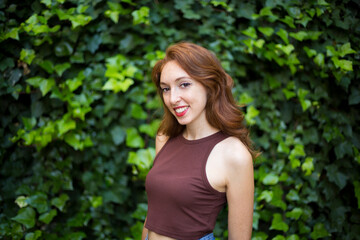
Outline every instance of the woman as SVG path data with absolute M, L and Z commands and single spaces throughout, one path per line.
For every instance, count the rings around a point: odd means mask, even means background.
M 215 239 L 212 232 L 215 225 L 217 215 L 227 202 L 228 206 L 228 236 L 230 240 L 250 239 L 252 230 L 253 200 L 254 191 L 253 160 L 257 154 L 252 148 L 247 129 L 243 125 L 243 115 L 236 104 L 231 93 L 233 82 L 230 76 L 226 73 L 217 59 L 211 52 L 200 46 L 191 43 L 183 42 L 171 46 L 167 49 L 165 58 L 157 62 L 152 73 L 152 79 L 164 104 L 164 116 L 156 138 L 156 156 L 153 167 L 149 172 L 146 181 L 146 189 L 148 197 L 148 212 L 142 235 L 142 240 L 174 240 Z

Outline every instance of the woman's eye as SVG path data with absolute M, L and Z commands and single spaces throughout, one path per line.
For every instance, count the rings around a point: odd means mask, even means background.
M 191 83 L 182 83 L 180 86 L 184 88 L 185 88 L 191 85 Z
M 169 91 L 169 88 L 161 88 L 162 93 L 163 92 L 165 92 Z

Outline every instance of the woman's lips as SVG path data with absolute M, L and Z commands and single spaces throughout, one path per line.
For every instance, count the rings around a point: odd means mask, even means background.
M 189 108 L 189 106 L 180 106 L 182 107 L 178 107 L 174 108 L 175 113 L 177 117 L 181 117 L 184 116 L 187 112 Z

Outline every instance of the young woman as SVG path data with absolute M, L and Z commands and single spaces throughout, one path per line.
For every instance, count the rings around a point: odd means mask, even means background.
M 149 172 L 146 181 L 146 189 L 148 197 L 148 212 L 142 235 L 142 240 L 192 240 L 196 239 L 207 240 L 214 240 L 213 232 L 217 216 L 226 203 L 228 204 L 228 236 L 230 240 L 250 239 L 252 230 L 253 201 L 254 193 L 253 160 L 257 154 L 251 145 L 248 131 L 243 125 L 243 114 L 234 101 L 231 91 L 233 81 L 229 75 L 225 72 L 217 58 L 209 51 L 202 47 L 191 43 L 183 42 L 171 46 L 167 49 L 165 58 L 157 62 L 152 73 L 152 79 L 164 104 L 164 115 L 156 139 L 156 156 L 153 167 Z

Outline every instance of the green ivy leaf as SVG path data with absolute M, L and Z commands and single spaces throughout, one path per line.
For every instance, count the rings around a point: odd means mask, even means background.
M 35 51 L 32 49 L 22 49 L 20 53 L 20 60 L 21 60 L 30 65 L 33 60 L 35 57 Z
M 34 210 L 30 207 L 25 207 L 27 208 L 21 208 L 16 216 L 11 219 L 13 220 L 24 225 L 25 225 L 26 228 L 30 228 L 34 227 L 35 223 L 35 216 L 36 214 Z
M 81 239 L 86 238 L 86 234 L 83 232 L 74 232 L 72 233 L 68 235 L 67 235 L 65 239 L 68 240 L 83 240 Z
M 287 31 L 283 30 L 285 29 L 280 29 L 275 33 L 287 44 L 289 44 L 288 35 Z
M 260 10 L 260 11 L 258 16 L 262 17 L 267 16 L 271 18 L 269 19 L 273 19 L 270 17 L 275 17 L 276 19 L 276 16 L 272 13 L 271 9 L 272 11 L 272 7 L 268 6 L 264 7 Z M 257 16 L 255 15 L 254 17 L 256 18 Z
M 273 194 L 273 197 L 271 203 L 272 205 L 281 208 L 284 212 L 287 208 L 287 206 L 283 199 L 284 195 L 283 197 L 284 192 L 283 191 L 279 185 L 275 185 L 272 190 Z
M 249 27 L 246 29 L 242 31 L 241 32 L 245 35 L 250 37 L 254 39 L 257 39 L 257 36 L 255 28 L 250 26 L 251 27 Z
M 134 82 L 133 80 L 128 78 L 122 81 L 118 81 L 113 78 L 110 78 L 105 84 L 102 89 L 103 90 L 111 90 L 115 92 L 116 93 L 120 91 L 126 92 L 131 85 L 135 83 Z
M 151 165 L 152 165 L 154 157 L 155 157 L 155 149 L 153 148 L 149 148 L 147 149 L 141 149 L 136 152 L 130 152 L 129 155 L 127 162 L 130 164 L 132 164 L 136 165 L 139 169 L 141 171 L 147 173 L 149 170 Z
M 39 86 L 43 96 L 44 96 L 51 90 L 54 85 L 55 87 L 55 80 L 52 78 L 48 78 L 50 79 L 43 79 L 43 80 L 40 84 L 40 86 Z
M 266 36 L 269 37 L 274 33 L 274 29 L 270 27 L 258 27 L 258 30 Z
M 273 197 L 273 192 L 271 191 L 266 190 L 262 191 L 260 195 L 257 199 L 258 201 L 265 200 L 267 202 L 271 202 L 271 201 Z
M 293 91 L 289 90 L 285 88 L 283 88 L 282 91 L 284 94 L 287 100 L 288 100 L 296 96 L 296 93 Z
M 53 1 L 49 0 L 41 0 L 40 2 L 44 4 L 49 8 L 51 7 L 51 2 Z
M 66 203 L 69 199 L 69 196 L 66 194 L 64 193 L 59 196 L 60 197 L 54 198 L 51 200 L 51 204 L 56 207 L 61 211 L 63 211 Z
M 272 223 L 270 227 L 270 229 L 278 230 L 280 231 L 287 232 L 289 228 L 288 224 L 287 224 L 282 220 L 282 216 L 278 213 L 275 213 L 273 217 Z
M 73 132 L 69 132 L 71 133 L 67 133 L 64 138 L 65 142 L 69 144 L 71 146 L 76 150 L 81 150 L 83 149 L 83 145 L 81 141 L 81 137 L 80 135 Z
M 2 73 L 5 69 L 9 68 L 9 69 L 14 67 L 15 66 L 14 61 L 12 58 L 7 58 L 3 57 L 0 61 L 0 71 L 2 71 Z
M 112 138 L 115 145 L 119 145 L 124 142 L 126 134 L 125 130 L 121 127 L 120 126 L 116 126 L 111 130 L 110 134 L 111 133 Z
M 47 211 L 48 211 L 47 196 L 45 193 L 40 192 L 33 195 L 32 195 L 26 199 L 26 202 L 31 206 L 35 208 L 36 208 L 39 213 L 43 213 Z
M 291 32 L 293 33 L 289 33 L 289 36 L 294 38 L 295 39 L 299 41 L 304 41 L 302 40 L 307 39 L 308 35 L 307 32 L 303 31 L 300 31 L 296 33 Z
M 349 156 L 353 156 L 353 153 L 352 146 L 348 141 L 344 141 L 337 145 L 336 146 L 334 150 L 335 150 L 335 154 L 337 159 L 340 159 L 347 155 Z
M 147 25 L 151 24 L 150 23 L 149 16 L 150 9 L 147 7 L 143 6 L 138 10 L 133 11 L 131 15 L 133 16 L 133 24 L 135 25 L 143 23 Z
M 95 34 L 97 35 L 92 36 L 88 42 L 87 45 L 87 49 L 93 54 L 97 51 L 99 47 L 102 42 L 102 36 L 99 34 Z
M 24 207 L 28 206 L 28 205 L 27 201 L 26 203 L 27 197 L 23 196 L 19 196 L 15 201 L 15 202 L 20 208 L 24 208 Z
M 303 213 L 303 210 L 300 208 L 295 208 L 293 209 L 289 212 L 286 213 L 286 217 L 292 218 L 293 219 L 298 220 Z
M 76 128 L 76 122 L 70 118 L 68 117 L 64 117 L 64 118 L 58 121 L 57 122 L 58 131 L 60 136 L 65 134 L 67 132 L 71 130 Z
M 267 234 L 264 232 L 255 232 L 252 237 L 251 240 L 267 240 L 268 238 L 268 234 Z
M 89 200 L 93 208 L 95 208 L 99 207 L 103 205 L 103 200 L 102 196 L 91 196 L 90 195 Z
M 337 165 L 332 164 L 325 167 L 325 168 L 327 172 L 327 175 L 330 181 L 334 183 L 341 189 L 343 189 L 346 185 L 346 183 L 349 177 L 340 171 L 339 170 Z
M 54 65 L 56 66 L 54 68 L 58 76 L 61 77 L 64 71 L 65 71 L 71 67 L 71 64 L 67 62 L 66 63 Z
M 55 55 L 59 57 L 68 56 L 72 54 L 73 52 L 73 48 L 68 42 L 64 41 L 62 42 L 61 42 L 57 45 L 55 47 Z
M 346 56 L 344 55 L 352 54 L 356 54 L 357 52 L 351 48 L 351 46 L 350 42 L 348 42 L 346 43 L 340 47 L 339 51 L 337 52 L 339 52 L 339 56 L 342 57 Z
M 289 146 L 283 141 L 280 141 L 277 148 L 277 151 L 283 153 L 289 154 L 290 150 Z
M 285 46 L 281 44 L 276 44 L 275 47 L 279 49 L 285 53 L 285 54 L 289 56 L 291 52 L 295 49 L 293 45 L 291 44 Z
M 311 49 L 306 46 L 303 47 L 303 48 L 307 55 L 307 56 L 311 58 L 312 57 L 316 55 L 317 53 L 317 51 L 313 49 Z
M 262 181 L 263 184 L 266 185 L 274 185 L 278 183 L 279 179 L 279 178 L 276 174 L 272 173 L 270 173 L 266 175 Z
M 22 119 L 25 129 L 26 130 L 30 131 L 31 130 L 35 127 L 36 123 L 37 123 L 36 118 L 32 117 L 33 118 L 28 118 L 22 117 Z
M 285 240 L 285 237 L 281 235 L 278 235 L 273 238 L 271 239 L 274 240 Z
M 313 158 L 309 157 L 307 157 L 301 167 L 304 172 L 305 172 L 305 176 L 307 176 L 311 175 L 311 174 L 314 169 Z
M 248 104 L 254 101 L 254 98 L 251 97 L 248 92 L 244 92 L 240 95 L 239 99 L 239 103 L 242 104 Z
M 245 115 L 246 122 L 250 125 L 253 125 L 257 122 L 253 119 L 259 115 L 260 111 L 255 108 L 255 107 L 251 105 L 247 109 L 247 111 Z
M 300 240 L 300 238 L 297 234 L 293 234 L 289 236 L 285 239 L 288 240 Z
M 339 68 L 345 71 L 353 71 L 352 61 L 346 60 L 341 59 L 341 60 L 336 57 L 332 57 L 331 59 L 333 62 L 336 68 Z
M 355 105 L 359 103 L 360 103 L 360 91 L 358 89 L 354 88 L 352 88 L 351 91 L 351 93 L 348 100 L 350 106 L 351 105 Z
M 39 230 L 34 231 L 36 232 L 31 232 L 26 234 L 25 236 L 25 240 L 36 240 L 42 236 L 42 232 Z
M 325 66 L 324 65 L 324 58 L 325 58 L 323 54 L 321 53 L 319 53 L 319 55 L 318 53 L 314 59 L 314 63 L 321 67 Z
M 54 69 L 53 63 L 52 62 L 48 60 L 43 60 L 45 61 L 41 61 L 41 62 L 37 64 L 47 72 L 50 74 L 53 73 Z
M 293 189 L 292 188 L 286 196 L 286 199 L 290 201 L 299 201 L 300 199 L 300 198 L 297 191 Z
M 252 225 L 253 229 L 258 230 L 258 227 L 260 218 L 260 214 L 258 212 L 254 211 L 253 216 L 253 223 Z
M 159 127 L 161 121 L 159 120 L 155 120 L 153 121 L 149 124 L 144 124 L 140 125 L 139 129 L 140 131 L 140 132 L 148 134 L 151 137 L 155 137 L 156 134 Z
M 285 18 L 279 20 L 281 21 L 288 25 L 290 28 L 296 28 L 294 24 L 294 20 L 293 18 L 289 16 L 285 16 Z
M 130 105 L 131 112 L 131 116 L 135 118 L 136 119 L 146 119 L 148 115 L 142 108 L 139 104 L 134 103 Z
M 137 129 L 132 127 L 133 128 L 127 128 L 126 131 L 126 145 L 129 147 L 136 148 L 140 148 L 144 147 L 144 142 L 140 135 L 138 133 Z
M 133 218 L 144 221 L 148 210 L 148 205 L 144 203 L 139 203 L 137 206 L 137 208 L 131 215 Z
M 310 235 L 312 239 L 317 239 L 331 236 L 332 235 L 328 232 L 323 223 L 316 223 L 311 234 Z
M 258 40 L 254 42 L 254 46 L 255 46 L 260 49 L 262 49 L 264 44 L 265 44 L 265 41 L 262 39 L 258 39 Z
M 359 181 L 355 181 L 353 182 L 355 195 L 357 199 L 358 205 L 358 209 L 360 209 L 360 183 Z
M 39 220 L 45 223 L 45 224 L 49 224 L 57 214 L 57 210 L 55 209 L 51 209 L 53 210 L 49 210 L 51 211 L 49 212 L 44 213 L 39 216 Z
M 72 25 L 72 29 L 74 29 L 79 26 L 83 26 L 88 24 L 92 19 L 92 17 L 91 16 L 87 16 L 82 14 L 77 14 L 79 15 L 70 16 L 69 19 L 71 21 Z

